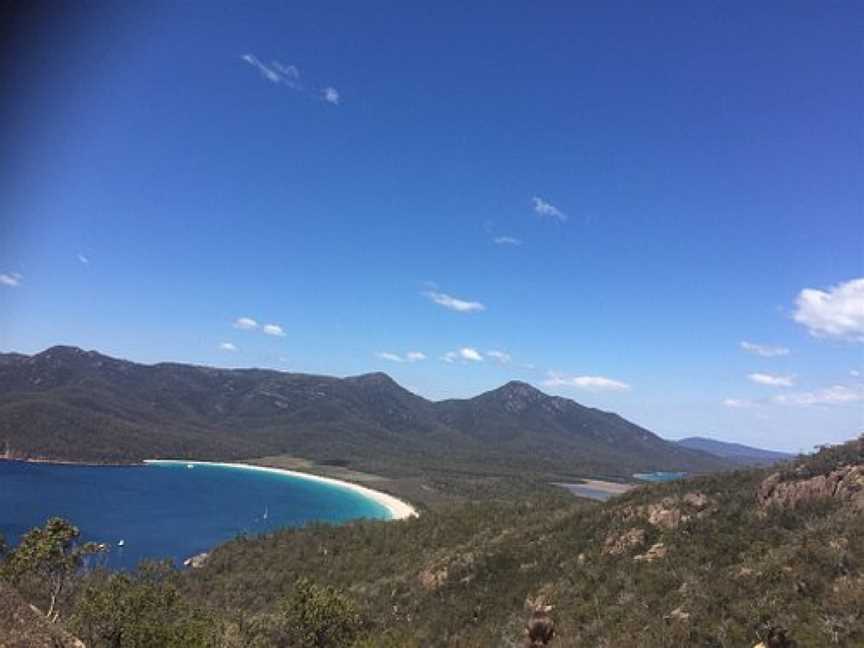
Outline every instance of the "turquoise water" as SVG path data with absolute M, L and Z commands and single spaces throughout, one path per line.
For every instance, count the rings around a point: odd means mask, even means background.
M 0 532 L 10 544 L 16 543 L 22 534 L 53 516 L 66 517 L 79 527 L 84 540 L 107 543 L 110 547 L 104 559 L 108 567 L 131 568 L 144 558 L 169 558 L 178 562 L 241 534 L 257 534 L 288 526 L 298 526 L 314 520 L 337 523 L 359 518 L 390 518 L 385 507 L 350 490 L 297 477 L 214 465 L 158 464 L 128 467 L 63 465 L 0 461 Z
M 634 478 L 651 482 L 660 482 L 676 480 L 686 477 L 687 473 L 685 472 L 654 472 L 650 473 L 637 473 L 633 475 Z

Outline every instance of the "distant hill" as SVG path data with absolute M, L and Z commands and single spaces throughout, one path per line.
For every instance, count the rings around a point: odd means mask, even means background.
M 474 398 L 433 402 L 412 393 L 381 372 L 343 378 L 254 369 L 225 369 L 169 363 L 143 365 L 72 347 L 58 346 L 34 355 L 0 354 L 0 454 L 9 458 L 40 458 L 100 462 L 136 462 L 144 458 L 165 457 L 232 459 L 284 454 L 411 475 L 417 465 L 442 464 L 455 471 L 474 464 L 566 474 L 603 474 L 627 476 L 636 471 L 669 470 L 704 472 L 729 467 L 725 460 L 669 442 L 615 414 L 583 406 L 564 398 L 549 396 L 525 383 L 513 382 Z
M 794 458 L 796 455 L 788 453 L 757 448 L 736 443 L 724 442 L 702 437 L 691 437 L 676 441 L 680 445 L 689 449 L 702 451 L 736 463 L 740 465 L 767 465 Z

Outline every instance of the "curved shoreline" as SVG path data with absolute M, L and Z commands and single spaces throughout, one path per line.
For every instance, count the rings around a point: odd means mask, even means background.
M 145 459 L 143 464 L 183 464 L 225 467 L 277 474 L 315 481 L 355 492 L 379 504 L 388 510 L 391 520 L 398 520 L 418 516 L 417 510 L 406 502 L 394 496 L 351 482 L 287 469 L 270 467 L 244 463 L 200 461 L 196 460 L 172 459 Z

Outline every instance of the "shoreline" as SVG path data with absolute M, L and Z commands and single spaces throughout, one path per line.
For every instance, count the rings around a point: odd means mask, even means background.
M 384 507 L 390 514 L 390 520 L 399 520 L 419 516 L 417 510 L 410 504 L 392 495 L 351 482 L 282 468 L 276 468 L 245 463 L 231 462 L 218 462 L 177 459 L 145 459 L 143 464 L 181 464 L 225 467 L 277 474 L 315 481 L 358 493 Z
M 37 457 L 18 457 L 0 456 L 0 462 L 13 462 L 39 464 L 71 466 L 98 467 L 142 467 L 143 464 L 139 462 L 122 463 L 118 462 L 95 462 L 68 460 Z

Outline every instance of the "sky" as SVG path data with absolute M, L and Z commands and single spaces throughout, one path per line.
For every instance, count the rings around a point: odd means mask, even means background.
M 695 3 L 650 7 L 643 3 L 316 3 L 75 3 L 23 8 L 4 23 L 0 151 L 0 350 L 33 353 L 63 343 L 147 363 L 169 361 L 338 375 L 385 371 L 410 390 L 432 399 L 472 396 L 514 379 L 619 414 L 665 437 L 705 436 L 796 452 L 864 433 L 864 48 L 864 6 L 857 3 Z

